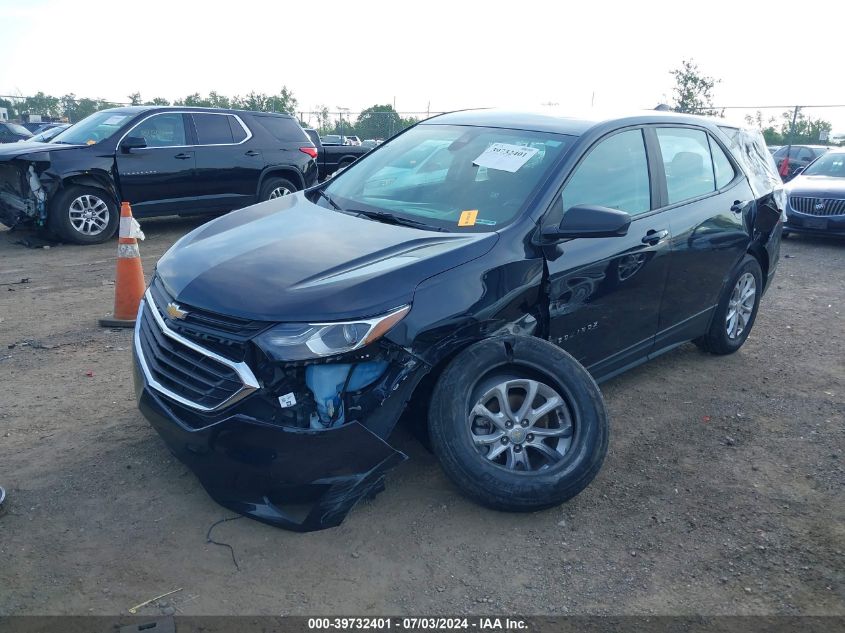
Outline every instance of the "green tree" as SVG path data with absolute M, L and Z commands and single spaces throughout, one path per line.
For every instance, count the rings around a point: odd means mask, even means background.
M 364 139 L 385 139 L 390 137 L 407 126 L 407 122 L 396 112 L 392 105 L 374 105 L 362 111 L 358 116 L 354 124 L 358 136 Z
M 35 95 L 30 97 L 26 97 L 18 110 L 21 113 L 55 117 L 59 117 L 61 114 L 59 98 L 47 95 L 40 91 Z
M 168 100 L 161 97 L 157 97 L 149 101 L 144 102 L 144 105 L 164 106 L 168 106 L 171 104 Z
M 135 92 L 127 96 L 131 106 L 137 106 L 142 104 L 142 101 L 140 92 Z
M 16 117 L 17 113 L 17 108 L 16 104 L 10 100 L 4 99 L 0 99 L 0 107 L 5 108 L 7 111 L 9 117 L 12 118 Z
M 673 89 L 673 110 L 678 112 L 714 116 L 720 116 L 719 112 L 713 108 L 712 90 L 721 81 L 703 74 L 695 62 L 691 60 L 683 60 L 680 68 L 670 71 L 675 80 L 675 85 Z

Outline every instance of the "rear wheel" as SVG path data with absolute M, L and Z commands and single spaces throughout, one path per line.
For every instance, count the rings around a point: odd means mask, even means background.
M 599 471 L 607 450 L 609 425 L 603 399 L 597 385 L 583 366 L 561 349 L 543 340 L 530 337 L 497 337 L 474 344 L 456 356 L 440 377 L 432 395 L 429 417 L 429 430 L 432 446 L 448 476 L 464 494 L 486 506 L 507 511 L 530 511 L 554 506 L 578 494 L 589 484 Z
M 287 179 L 279 177 L 271 177 L 263 184 L 260 196 L 260 201 L 264 201 L 273 199 L 294 193 L 298 190 L 295 185 Z
M 116 204 L 105 191 L 91 187 L 71 186 L 60 191 L 50 204 L 48 216 L 48 229 L 60 239 L 73 243 L 82 244 L 102 243 L 112 237 L 118 225 L 119 217 Z
M 714 314 L 708 333 L 694 341 L 700 348 L 711 353 L 723 355 L 735 352 L 742 346 L 748 337 L 755 321 L 762 292 L 762 272 L 757 258 L 747 254 L 724 288 L 722 296 Z

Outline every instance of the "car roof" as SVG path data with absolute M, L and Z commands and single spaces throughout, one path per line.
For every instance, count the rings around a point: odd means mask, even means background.
M 244 110 L 220 108 L 213 108 L 189 106 L 123 106 L 120 107 L 101 110 L 101 112 L 110 112 L 134 115 L 145 113 L 164 112 L 170 111 L 189 112 L 201 112 L 235 114 L 245 114 L 275 116 L 290 118 L 295 118 L 287 113 Z
M 478 109 L 452 112 L 433 117 L 422 122 L 422 124 L 449 124 L 519 129 L 579 136 L 591 129 L 611 123 L 621 126 L 651 123 L 681 123 L 712 126 L 743 127 L 730 122 L 706 117 L 655 110 L 621 112 L 590 110 L 582 114 L 562 114 L 530 111 L 524 112 L 495 109 Z

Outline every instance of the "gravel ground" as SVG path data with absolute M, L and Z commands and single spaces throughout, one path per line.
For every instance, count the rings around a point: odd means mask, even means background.
M 446 480 L 434 457 L 401 430 L 392 440 L 413 458 L 391 473 L 384 493 L 356 508 L 340 528 L 297 535 L 243 518 L 216 526 L 213 537 L 232 546 L 233 552 L 205 541 L 212 523 L 233 514 L 213 503 L 187 469 L 174 459 L 135 407 L 131 383 L 130 332 L 97 328 L 97 319 L 112 309 L 115 246 L 28 248 L 15 243 L 29 234 L 0 232 L 0 481 L 10 496 L 0 523 L 0 614 L 120 614 L 141 601 L 180 587 L 181 591 L 139 610 L 141 614 L 519 613 L 524 614 L 845 614 L 842 573 L 845 568 L 845 441 L 845 243 L 798 237 L 785 242 L 779 271 L 745 348 L 731 357 L 708 356 L 690 344 L 602 385 L 613 423 L 609 454 L 601 474 L 585 492 L 562 507 L 527 515 L 496 513 L 470 503 Z M 148 238 L 141 247 L 147 274 L 167 247 L 201 220 L 169 219 L 143 222 Z

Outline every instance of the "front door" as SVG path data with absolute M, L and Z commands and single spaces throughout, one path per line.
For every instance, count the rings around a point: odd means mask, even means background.
M 565 210 L 575 205 L 592 204 L 623 210 L 632 215 L 632 222 L 626 237 L 575 239 L 547 250 L 550 302 L 550 339 L 572 354 L 598 378 L 604 378 L 647 356 L 651 349 L 658 326 L 660 307 L 668 269 L 670 228 L 663 213 L 652 210 L 651 179 L 642 129 L 632 129 L 616 133 L 599 141 L 579 163 L 544 222 L 558 222 Z
M 145 139 L 146 147 L 125 152 L 118 146 L 116 159 L 122 199 L 131 203 L 135 214 L 140 216 L 173 213 L 190 210 L 197 195 L 195 160 L 195 149 L 187 132 L 185 114 L 168 112 L 156 114 L 141 121 L 123 138 L 138 137 Z

